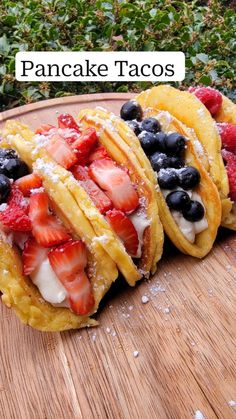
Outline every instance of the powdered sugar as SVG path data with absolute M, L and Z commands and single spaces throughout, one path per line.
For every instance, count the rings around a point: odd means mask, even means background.
M 204 118 L 205 114 L 205 109 L 203 108 L 199 108 L 197 112 L 200 117 L 203 118 Z
M 38 188 L 35 188 L 30 190 L 31 194 L 32 195 L 38 193 L 42 193 L 46 190 L 42 187 Z
M 162 111 L 160 112 L 155 116 L 157 120 L 161 120 L 162 122 L 163 123 L 167 125 L 171 124 L 171 123 L 173 119 L 172 115 L 167 111 Z
M 99 242 L 105 244 L 107 244 L 109 240 L 109 238 L 105 235 L 101 235 L 103 236 L 98 236 L 93 238 L 93 242 Z
M 60 180 L 59 176 L 55 173 L 54 174 L 55 166 L 53 163 L 47 163 L 42 159 L 40 158 L 36 160 L 35 165 L 35 169 L 43 173 L 49 177 L 52 181 L 54 183 L 58 183 L 59 179 Z
M 4 212 L 8 207 L 8 204 L 4 203 L 3 202 L 0 206 L 0 212 Z
M 197 153 L 199 157 L 205 156 L 204 155 L 204 150 L 201 143 L 200 144 L 199 140 L 194 140 L 193 142 L 195 150 Z
M 201 411 L 199 410 L 197 410 L 194 415 L 194 419 L 205 419 L 205 417 Z
M 145 295 L 144 294 L 141 298 L 142 303 L 145 304 L 149 302 L 149 297 Z

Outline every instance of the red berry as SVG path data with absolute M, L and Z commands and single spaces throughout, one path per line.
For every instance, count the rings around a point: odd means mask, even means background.
M 217 123 L 217 125 L 218 131 L 221 137 L 222 143 L 222 147 L 229 151 L 230 151 L 235 154 L 236 154 L 236 126 L 235 124 L 225 123 Z
M 217 114 L 220 110 L 222 106 L 222 96 L 220 92 L 212 88 L 208 87 L 200 87 L 194 88 L 196 87 L 190 87 L 189 90 L 190 93 L 194 93 L 195 96 L 204 104 L 211 114 L 213 116 Z
M 31 195 L 30 199 L 30 203 L 29 216 L 31 220 L 32 224 L 32 233 L 34 237 L 39 244 L 44 247 L 51 247 L 69 240 L 70 237 L 65 228 L 57 218 L 53 215 L 49 213 L 49 200 L 48 195 L 44 192 L 39 192 Z
M 108 196 L 104 193 L 94 181 L 90 179 L 79 182 L 81 185 L 85 190 L 95 205 L 103 215 L 105 213 L 113 207 L 112 203 Z
M 72 146 L 74 142 L 80 138 L 80 133 L 74 129 L 64 128 L 59 128 L 55 133 L 60 135 L 70 146 Z
M 93 161 L 108 157 L 110 157 L 109 156 L 105 148 L 106 147 L 101 146 L 97 146 L 94 151 L 90 154 L 89 159 L 89 163 L 92 163 Z
M 75 165 L 71 170 L 72 173 L 74 177 L 78 180 L 83 181 L 81 180 L 86 180 L 90 179 L 88 172 L 88 167 L 79 165 Z
M 89 174 L 94 181 L 98 184 L 101 189 L 105 190 L 107 194 L 111 200 L 115 208 L 124 212 L 129 213 L 133 212 L 137 208 L 139 204 L 139 198 L 137 193 L 127 172 L 117 165 L 112 159 L 108 158 L 103 158 L 105 159 L 96 160 L 92 163 L 89 169 Z
M 44 124 L 42 125 L 38 128 L 36 129 L 35 134 L 38 134 L 43 135 L 48 134 L 50 130 L 56 128 L 52 125 L 48 124 Z
M 31 231 L 31 227 L 32 228 L 30 219 L 28 215 L 29 210 L 29 206 L 27 201 L 24 197 L 21 191 L 17 188 L 13 188 L 9 196 L 7 203 L 7 207 L 4 211 L 0 212 L 0 222 L 6 227 L 14 231 L 24 232 Z
M 40 188 L 42 185 L 42 181 L 40 177 L 36 174 L 32 173 L 32 174 L 27 175 L 20 178 L 15 181 L 15 186 L 16 186 L 20 189 L 24 196 L 30 196 L 31 190 L 34 189 Z
M 98 139 L 97 137 L 96 130 L 93 128 L 89 128 L 82 132 L 82 133 L 79 139 L 74 142 L 72 146 L 72 147 L 74 151 L 75 149 L 79 164 L 84 165 L 88 163 L 89 157 L 89 156 L 95 147 L 97 143 Z
M 138 235 L 136 230 L 131 220 L 121 211 L 114 209 L 107 212 L 106 217 L 108 221 L 112 228 L 119 237 L 123 242 L 127 252 L 130 256 L 135 257 L 137 254 L 139 243 Z
M 46 146 L 46 150 L 55 161 L 62 166 L 67 169 L 68 169 L 74 165 L 78 160 L 76 155 L 73 151 L 70 146 L 60 135 L 56 134 L 51 137 L 49 142 Z
M 228 151 L 223 149 L 222 152 L 222 156 L 223 158 L 226 163 L 226 168 L 229 182 L 230 192 L 230 198 L 234 201 L 236 202 L 236 155 Z
M 79 315 L 84 315 L 89 313 L 92 309 L 95 302 L 90 281 L 84 271 L 87 264 L 86 248 L 82 241 L 77 240 L 77 241 L 72 240 L 50 251 L 49 255 L 48 255 L 51 266 L 59 279 L 67 290 L 71 309 Z
M 41 263 L 46 257 L 48 252 L 48 250 L 42 247 L 36 242 L 34 238 L 29 238 L 25 243 L 23 253 L 22 252 L 23 271 L 24 275 L 29 275 L 37 269 Z
M 62 114 L 58 116 L 58 124 L 59 128 L 68 128 L 73 129 L 78 132 L 80 132 L 80 130 L 76 122 L 73 117 L 69 114 Z

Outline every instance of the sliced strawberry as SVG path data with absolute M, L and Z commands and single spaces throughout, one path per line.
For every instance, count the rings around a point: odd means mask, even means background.
M 70 146 L 72 146 L 74 142 L 80 138 L 80 133 L 74 129 L 66 128 L 59 128 L 57 132 Z
M 127 172 L 120 167 L 118 167 L 114 161 L 109 158 L 104 158 L 106 159 L 97 160 L 92 163 L 89 169 L 89 174 L 94 181 L 105 191 L 111 200 L 115 208 L 124 212 L 129 213 L 133 212 L 137 208 L 139 204 L 139 198 L 137 193 L 133 186 L 129 176 Z
M 55 216 L 49 213 L 49 202 L 48 195 L 43 192 L 32 194 L 30 198 L 30 203 L 29 216 L 32 223 L 32 233 L 34 237 L 39 244 L 44 247 L 49 247 L 68 241 L 70 237 L 65 228 Z
M 221 137 L 222 143 L 223 148 L 227 149 L 227 150 L 232 152 L 232 153 L 236 154 L 236 124 L 226 123 L 217 123 L 217 125 L 218 131 Z
M 81 185 L 86 191 L 95 205 L 103 215 L 105 212 L 113 208 L 112 202 L 111 201 L 108 196 L 104 193 L 94 181 L 90 179 L 79 182 Z
M 42 181 L 40 177 L 37 174 L 33 173 L 28 175 L 27 175 L 20 178 L 15 181 L 15 186 L 16 186 L 20 189 L 24 196 L 30 196 L 31 190 L 33 189 L 40 188 L 42 185 Z
M 86 268 L 87 263 L 87 259 L 86 248 L 84 244 L 81 240 L 71 240 L 66 243 L 61 245 L 50 251 L 49 256 L 49 260 L 52 266 L 52 267 L 59 279 L 63 280 L 72 277 L 78 273 Z
M 78 159 L 77 159 L 76 155 L 71 148 L 67 143 L 61 136 L 56 134 L 57 135 L 53 135 L 49 142 L 46 146 L 46 150 L 55 161 L 62 166 L 67 169 L 71 167 L 76 163 Z
M 48 252 L 48 250 L 42 247 L 36 242 L 34 238 L 29 238 L 26 242 L 24 246 L 24 249 L 22 255 L 23 267 L 23 271 L 24 275 L 29 275 L 34 271 L 37 269 L 37 268 L 46 257 Z
M 77 154 L 79 164 L 83 165 L 87 163 L 89 158 L 89 156 L 92 151 L 95 147 L 97 143 L 98 139 L 97 137 L 96 130 L 93 128 L 89 128 L 82 132 L 82 133 L 79 139 L 74 142 L 72 146 L 72 147 L 76 152 L 76 156 Z
M 72 173 L 76 179 L 81 181 L 82 180 L 86 180 L 90 179 L 88 172 L 88 167 L 79 165 L 75 165 L 71 170 Z
M 41 135 L 48 134 L 48 133 L 50 130 L 55 128 L 55 126 L 48 124 L 44 124 L 42 125 L 38 128 L 36 129 L 35 134 L 39 134 Z
M 106 147 L 101 146 L 97 146 L 94 151 L 90 154 L 89 159 L 89 163 L 91 163 L 96 160 L 102 159 L 108 157 L 110 157 L 109 156 L 105 148 Z
M 21 191 L 17 188 L 13 188 L 10 194 L 7 202 L 8 206 L 5 210 L 0 212 L 0 222 L 6 227 L 14 231 L 24 232 L 31 231 L 31 227 L 32 228 L 30 219 L 28 215 L 29 210 L 29 206 L 27 201 L 24 197 Z
M 119 237 L 123 242 L 127 252 L 130 256 L 135 257 L 137 254 L 139 243 L 138 235 L 136 230 L 133 224 L 129 218 L 121 211 L 114 209 L 106 213 L 106 218 L 114 231 Z
M 67 243 L 56 248 L 50 251 L 49 255 L 48 255 L 50 263 L 55 273 L 66 289 L 69 295 L 70 308 L 79 315 L 84 315 L 89 313 L 93 307 L 95 302 L 90 282 L 84 271 L 87 264 L 86 248 L 82 241 L 74 241 L 72 240 Z
M 192 93 L 204 104 L 211 114 L 213 117 L 221 109 L 222 105 L 222 96 L 220 92 L 210 87 L 190 87 L 188 92 Z
M 68 128 L 76 130 L 78 132 L 80 132 L 80 130 L 76 122 L 73 117 L 69 114 L 60 114 L 58 117 L 58 124 L 59 128 Z
M 70 297 L 69 300 L 71 309 L 78 315 L 85 315 L 90 313 L 94 306 L 95 302 L 94 298 L 91 284 L 87 276 L 84 271 L 80 271 L 82 272 L 78 272 L 73 281 L 69 281 L 67 284 L 63 283 L 68 292 Z
M 109 198 L 89 176 L 88 171 L 88 167 L 79 165 L 75 165 L 71 170 L 75 178 L 80 181 L 80 184 L 86 191 L 95 205 L 99 210 L 103 215 L 106 211 L 107 211 L 113 207 L 111 200 Z
M 222 156 L 224 160 L 226 163 L 226 168 L 229 182 L 230 192 L 230 196 L 232 200 L 236 202 L 236 155 L 228 151 L 223 149 L 222 152 Z

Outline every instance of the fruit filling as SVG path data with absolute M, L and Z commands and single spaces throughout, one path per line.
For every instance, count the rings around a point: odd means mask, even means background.
M 187 139 L 177 132 L 172 132 L 166 133 L 162 131 L 160 123 L 157 118 L 151 117 L 143 117 L 143 111 L 140 105 L 136 101 L 132 100 L 125 103 L 122 107 L 120 113 L 121 117 L 136 134 L 145 153 L 149 159 L 153 169 L 156 172 L 159 186 L 174 219 L 185 237 L 192 243 L 195 241 L 195 235 L 207 229 L 208 223 L 205 214 L 205 209 L 200 196 L 194 189 L 199 185 L 201 178 L 199 171 L 194 167 L 186 165 L 185 156 L 186 143 Z
M 105 147 L 100 144 L 96 130 L 93 128 L 82 129 L 76 122 L 72 116 L 68 114 L 63 114 L 58 116 L 58 128 L 50 125 L 43 125 L 37 129 L 34 137 L 38 147 L 44 147 L 51 157 L 60 165 L 71 171 L 74 177 L 85 190 L 95 205 L 111 226 L 113 230 L 123 243 L 130 256 L 134 258 L 140 258 L 144 232 L 149 223 L 145 215 L 145 209 L 139 198 L 138 194 L 129 174 L 128 170 L 116 163 L 109 155 Z
M 229 183 L 230 193 L 230 197 L 232 201 L 236 202 L 236 125 L 231 123 L 217 123 L 218 131 L 221 137 L 222 145 L 222 156 L 226 167 Z
M 230 193 L 230 197 L 235 203 L 236 199 L 236 124 L 228 123 L 217 123 L 217 127 L 221 138 L 222 144 L 222 156 L 225 164 L 229 182 Z M 194 88 L 189 88 L 189 92 L 194 94 L 206 107 L 209 111 L 213 117 L 221 110 L 222 106 L 222 96 L 220 92 L 210 87 L 200 87 Z
M 43 188 L 41 178 L 35 173 L 29 173 L 27 167 L 12 149 L 1 148 L 0 153 L 0 224 L 1 230 L 8 240 L 17 245 L 22 254 L 23 274 L 29 276 L 33 282 L 38 288 L 43 298 L 50 303 L 56 306 L 67 307 L 77 314 L 82 315 L 88 314 L 94 307 L 94 298 L 90 281 L 86 273 L 87 263 L 86 247 L 81 240 L 73 240 L 70 234 L 53 212 L 50 203 L 49 197 Z

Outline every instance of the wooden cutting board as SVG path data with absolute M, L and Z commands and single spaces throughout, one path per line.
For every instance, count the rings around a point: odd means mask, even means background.
M 235 295 L 236 277 L 236 235 L 231 232 L 221 232 L 212 252 L 202 261 L 182 255 L 168 243 L 162 260 L 159 264 L 157 274 L 149 281 L 140 283 L 135 289 L 131 289 L 122 281 L 110 292 L 97 316 L 100 323 L 99 328 L 53 334 L 41 333 L 21 324 L 13 312 L 1 304 L 0 343 L 1 358 L 0 381 L 0 418 L 35 419 L 63 418 L 108 419 L 150 419 L 174 419 L 201 418 L 200 412 L 207 418 L 236 418 L 236 366 L 236 299 Z M 103 106 L 117 113 L 122 103 L 132 95 L 126 94 L 98 94 L 55 99 L 25 106 L 0 114 L 0 128 L 6 118 L 17 118 L 35 128 L 42 123 L 55 123 L 58 112 L 69 112 L 74 115 L 83 107 Z M 149 300 L 146 304 L 142 303 L 142 296 L 147 296 Z

